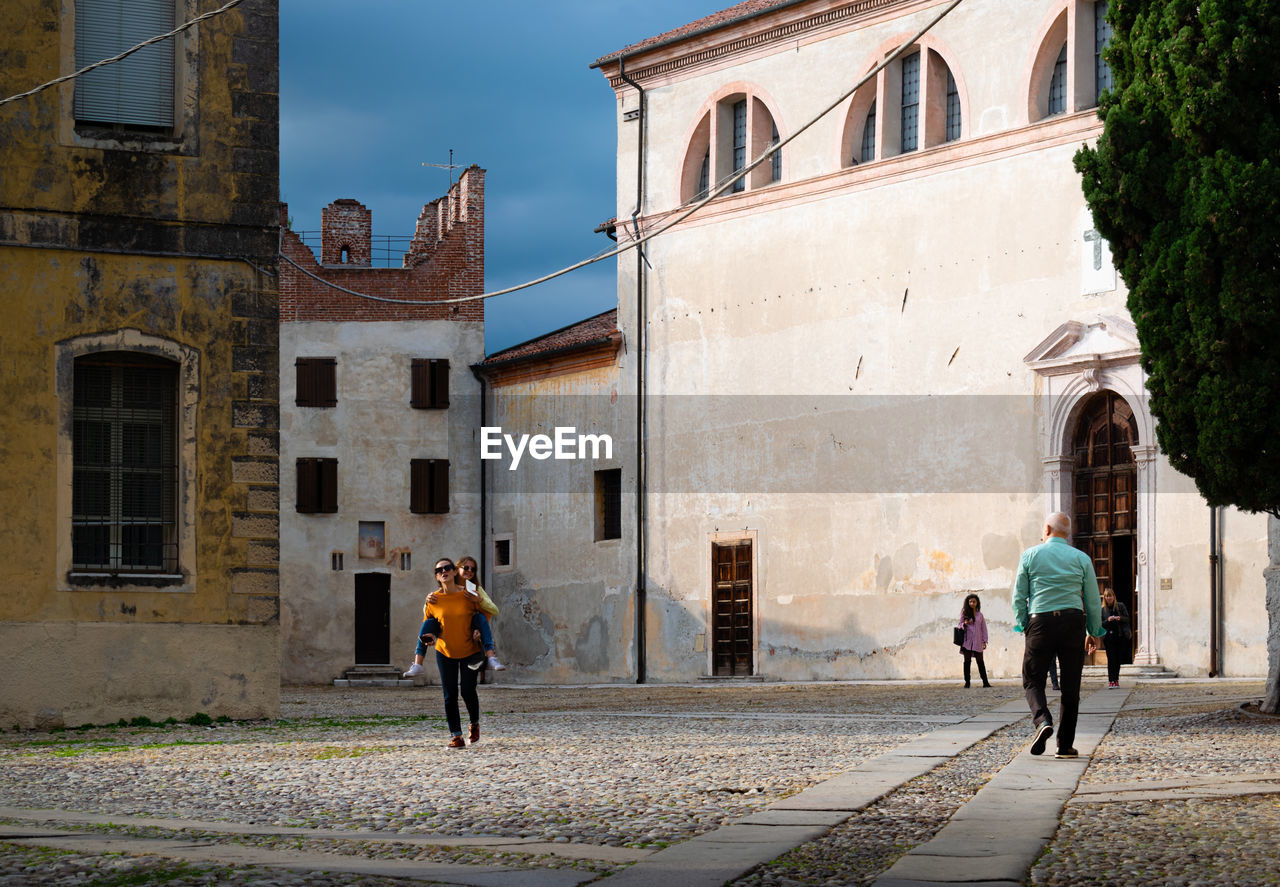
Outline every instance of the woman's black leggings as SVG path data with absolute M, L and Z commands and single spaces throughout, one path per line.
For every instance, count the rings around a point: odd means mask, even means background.
M 989 683 L 986 671 L 982 652 L 977 652 L 962 648 L 962 652 L 964 655 L 964 678 L 966 687 L 970 684 L 971 670 L 971 659 L 976 660 L 981 679 L 984 686 Z

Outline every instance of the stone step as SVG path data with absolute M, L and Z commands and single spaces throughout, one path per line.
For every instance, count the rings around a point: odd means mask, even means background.
M 1178 674 L 1159 664 L 1145 665 L 1126 664 L 1121 666 L 1120 672 L 1122 677 L 1146 680 L 1153 680 L 1177 678 Z M 1108 674 L 1106 665 L 1089 665 L 1084 667 L 1084 676 L 1105 679 Z
M 416 682 L 412 679 L 404 678 L 399 667 L 389 664 L 366 665 L 353 666 L 345 671 L 342 677 L 334 680 L 334 687 L 413 687 Z

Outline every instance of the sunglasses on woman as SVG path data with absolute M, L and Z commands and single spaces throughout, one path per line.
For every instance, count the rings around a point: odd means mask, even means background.
M 438 574 L 446 573 L 455 570 L 454 565 L 451 564 L 439 566 L 435 568 L 435 573 Z

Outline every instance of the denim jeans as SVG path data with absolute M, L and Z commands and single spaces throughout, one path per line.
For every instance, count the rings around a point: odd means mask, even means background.
M 461 683 L 461 695 L 469 716 L 470 723 L 479 724 L 479 702 L 476 688 L 478 675 L 476 671 L 464 666 L 466 660 L 449 658 L 437 651 L 436 658 L 443 691 L 445 711 L 449 730 L 452 736 L 461 736 L 461 725 L 458 701 L 460 679 Z
M 1085 615 L 1081 610 L 1034 614 L 1029 617 L 1025 635 L 1025 648 L 1022 672 L 1025 695 L 1036 726 L 1053 723 L 1045 693 L 1045 679 L 1052 660 L 1056 658 L 1059 666 L 1059 681 L 1061 690 L 1059 722 L 1056 727 L 1057 746 L 1063 750 L 1072 747 L 1076 730 L 1083 667 L 1085 655 Z
M 485 651 L 493 649 L 494 645 L 492 632 L 487 616 L 482 612 L 477 612 L 472 619 L 472 630 L 479 630 L 481 634 L 481 642 Z M 438 637 L 441 630 L 440 622 L 433 617 L 423 622 L 420 628 L 419 636 L 414 655 L 426 655 L 427 647 L 420 635 L 430 633 Z

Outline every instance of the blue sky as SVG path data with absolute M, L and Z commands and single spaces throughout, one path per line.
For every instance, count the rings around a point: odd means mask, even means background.
M 540 0 L 446 3 L 435 0 L 364 0 L 357 4 L 327 0 L 283 0 L 280 7 L 281 191 L 297 230 L 318 230 L 321 208 L 336 198 L 355 198 L 372 210 L 374 234 L 410 235 L 422 205 L 447 191 L 447 170 L 421 166 L 422 162 L 446 163 L 452 147 L 455 164 L 478 164 L 486 169 L 486 291 L 517 284 L 584 259 L 610 244 L 592 229 L 615 214 L 616 136 L 613 93 L 599 71 L 588 67 L 596 58 L 731 5 L 734 0 L 648 0 L 644 3 L 616 3 L 603 0 Z M 492 352 L 615 306 L 615 262 L 609 260 L 527 290 L 490 300 L 486 308 L 486 349 Z

